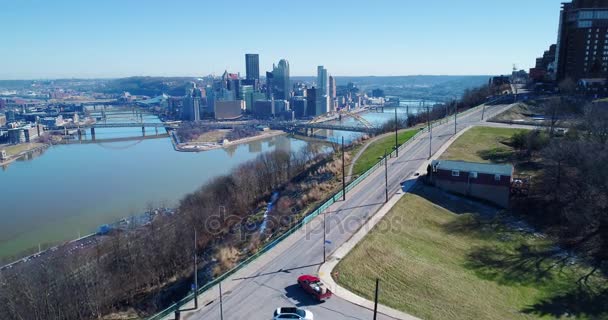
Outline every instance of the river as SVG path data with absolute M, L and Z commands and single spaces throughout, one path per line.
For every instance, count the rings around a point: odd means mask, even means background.
M 116 221 L 128 216 L 142 214 L 148 207 L 174 207 L 183 196 L 195 190 L 214 177 L 227 173 L 233 168 L 244 162 L 254 158 L 261 153 L 278 148 L 295 151 L 316 143 L 287 136 L 278 136 L 226 148 L 197 153 L 175 152 L 169 138 L 106 143 L 73 144 L 52 146 L 32 159 L 23 159 L 12 163 L 0 172 L 0 261 L 28 250 L 48 247 L 95 231 L 100 225 Z M 96 140 L 123 137 L 141 136 L 141 128 L 114 128 L 110 129 L 96 129 Z M 373 123 L 380 123 L 394 117 L 394 109 L 388 107 L 385 113 L 364 113 L 364 118 Z M 334 131 L 320 133 L 336 140 L 343 136 L 348 141 L 360 137 L 359 133 Z M 108 122 L 132 121 L 135 115 L 127 113 L 108 115 Z M 152 115 L 143 115 L 144 122 L 159 122 L 158 118 Z M 155 135 L 154 129 L 147 129 L 146 136 Z M 405 109 L 399 108 L 399 117 L 404 116 Z M 82 139 L 91 140 L 90 133 Z M 347 123 L 355 120 L 345 119 Z

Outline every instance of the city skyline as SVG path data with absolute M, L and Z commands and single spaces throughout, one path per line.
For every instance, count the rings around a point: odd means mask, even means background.
M 130 76 L 195 76 L 211 74 L 220 75 L 225 69 L 245 75 L 244 53 L 260 54 L 260 71 L 271 70 L 272 63 L 284 59 L 290 60 L 291 76 L 314 76 L 316 65 L 325 65 L 337 76 L 390 76 L 428 74 L 455 75 L 498 74 L 509 72 L 514 63 L 523 70 L 533 66 L 535 56 L 557 40 L 556 32 L 561 1 L 514 1 L 507 3 L 488 3 L 469 0 L 456 3 L 434 0 L 425 3 L 386 0 L 371 4 L 365 2 L 341 1 L 330 2 L 310 1 L 306 6 L 324 8 L 314 13 L 295 4 L 272 0 L 254 3 L 206 3 L 182 1 L 170 8 L 162 1 L 148 1 L 145 6 L 113 0 L 95 3 L 61 0 L 52 2 L 22 1 L 4 4 L 0 17 L 0 27 L 4 49 L 0 53 L 0 79 L 79 78 L 112 78 Z M 282 9 L 279 16 L 269 7 Z

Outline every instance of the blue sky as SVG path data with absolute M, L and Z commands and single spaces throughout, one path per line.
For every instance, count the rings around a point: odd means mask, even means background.
M 192 0 L 0 0 L 0 79 L 17 79 L 75 77 L 116 77 L 140 75 L 166 76 L 219 74 L 225 70 L 244 73 L 244 53 L 260 53 L 260 71 L 270 70 L 273 62 L 285 57 L 290 63 L 291 75 L 315 75 L 317 65 L 323 65 L 334 75 L 497 74 L 509 72 L 513 64 L 526 69 L 532 66 L 536 57 L 556 41 L 558 20 L 561 0 L 517 0 L 505 1 L 471 0 L 309 0 L 303 1 L 281 0 Z

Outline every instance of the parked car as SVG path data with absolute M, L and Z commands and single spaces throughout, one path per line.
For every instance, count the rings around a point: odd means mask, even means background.
M 299 308 L 293 307 L 282 307 L 275 310 L 273 320 L 288 319 L 312 320 L 313 320 L 313 315 L 311 311 Z
M 298 284 L 308 293 L 313 296 L 316 300 L 321 301 L 327 300 L 332 296 L 332 292 L 324 285 L 318 277 L 310 275 L 303 275 L 298 278 Z

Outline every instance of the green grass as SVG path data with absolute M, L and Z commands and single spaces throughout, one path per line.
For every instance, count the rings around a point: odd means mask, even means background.
M 516 175 L 521 176 L 537 176 L 541 167 L 540 165 L 542 161 L 538 159 L 529 159 L 518 157 L 515 149 L 510 146 L 510 139 L 516 132 L 528 131 L 528 129 L 500 128 L 487 127 L 473 127 L 462 135 L 441 155 L 440 159 L 451 160 L 456 160 L 486 163 L 509 164 L 514 164 Z
M 560 294 L 570 292 L 574 279 L 579 277 L 578 269 L 567 267 L 559 272 L 559 268 L 548 269 L 555 261 L 549 258 L 533 260 L 528 254 L 540 248 L 552 247 L 550 241 L 506 229 L 499 223 L 481 222 L 470 213 L 476 210 L 461 207 L 471 205 L 458 201 L 457 211 L 465 214 L 457 215 L 432 203 L 419 195 L 407 194 L 390 212 L 337 266 L 338 282 L 347 289 L 373 301 L 375 278 L 381 278 L 379 302 L 424 319 L 543 319 L 562 317 L 566 312 L 559 308 L 563 305 L 583 307 L 575 297 L 559 301 Z M 591 318 L 582 314 L 577 315 L 582 318 Z
M 440 158 L 446 160 L 457 160 L 486 163 L 494 163 L 509 162 L 513 155 L 514 149 L 508 145 L 511 136 L 517 132 L 524 131 L 528 131 L 526 129 L 496 128 L 492 127 L 473 127 L 466 132 L 453 143 Z
M 353 172 L 354 175 L 360 175 L 375 165 L 379 161 L 378 157 L 383 157 L 385 152 L 390 153 L 393 149 L 395 145 L 395 139 L 394 135 L 390 135 L 372 143 L 363 153 L 359 158 L 354 165 Z M 419 130 L 406 130 L 398 133 L 398 141 L 399 145 L 403 144 L 414 136 Z

